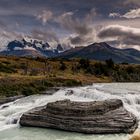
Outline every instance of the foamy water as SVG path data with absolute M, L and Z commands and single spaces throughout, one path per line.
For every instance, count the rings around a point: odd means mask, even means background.
M 123 102 L 126 109 L 130 111 L 137 116 L 138 120 L 140 120 L 140 83 L 111 83 L 107 84 L 94 84 L 91 86 L 82 87 L 74 88 L 68 88 L 62 89 L 58 91 L 53 95 L 36 95 L 28 97 L 23 98 L 16 101 L 0 106 L 0 140 L 54 140 L 86 140 L 84 139 L 93 140 L 127 140 L 129 136 L 130 135 L 121 135 L 123 134 L 117 135 L 86 135 L 74 133 L 59 131 L 47 129 L 35 128 L 21 128 L 18 123 L 19 120 L 21 115 L 25 112 L 33 108 L 40 106 L 45 105 L 49 102 L 52 102 L 57 100 L 68 99 L 75 101 L 93 101 L 97 100 L 114 99 L 121 99 Z M 72 95 L 70 91 L 74 91 Z

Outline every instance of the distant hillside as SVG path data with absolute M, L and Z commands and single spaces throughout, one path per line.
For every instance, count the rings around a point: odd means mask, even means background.
M 104 61 L 111 58 L 114 62 L 119 63 L 125 62 L 128 63 L 140 63 L 140 51 L 133 49 L 119 49 L 111 47 L 111 46 L 104 42 L 100 42 L 102 43 L 95 43 L 85 47 L 80 47 L 71 49 L 64 52 L 58 55 L 60 56 L 57 57 L 64 58 L 85 58 L 89 59 L 96 60 Z
M 25 57 L 23 56 L 30 57 L 43 57 L 43 55 L 39 52 L 35 50 L 13 50 L 11 51 L 4 51 L 0 52 L 0 55 L 7 56 L 12 56 Z

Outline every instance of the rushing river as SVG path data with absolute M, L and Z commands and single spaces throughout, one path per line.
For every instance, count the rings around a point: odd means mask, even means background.
M 126 109 L 130 111 L 137 116 L 138 120 L 140 120 L 140 83 L 110 83 L 108 84 L 94 84 L 91 86 L 72 88 L 68 88 L 62 89 L 58 91 L 52 95 L 37 95 L 26 97 L 10 103 L 0 106 L 0 140 L 119 140 L 128 140 L 130 136 L 128 135 L 123 134 L 115 135 L 87 135 L 76 133 L 67 132 L 48 129 L 19 127 L 18 121 L 15 125 L 16 120 L 18 120 L 23 113 L 33 108 L 47 104 L 48 102 L 52 102 L 57 100 L 66 99 L 70 99 L 76 101 L 90 101 L 99 100 L 112 99 L 117 98 L 122 100 Z M 71 90 L 73 90 L 73 94 L 67 94 Z

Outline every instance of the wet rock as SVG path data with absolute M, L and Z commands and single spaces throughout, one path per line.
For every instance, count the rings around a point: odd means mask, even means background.
M 6 123 L 7 125 L 12 124 L 17 124 L 18 120 L 17 118 L 12 118 L 8 120 L 7 121 Z
M 49 103 L 45 106 L 33 109 L 26 113 L 22 115 L 21 119 L 20 120 L 20 124 L 23 126 L 28 126 L 41 127 L 57 129 L 69 131 L 79 132 L 83 133 L 92 134 L 102 134 L 123 133 L 131 133 L 135 131 L 135 130 L 138 126 L 138 122 L 135 116 L 126 110 L 123 106 L 123 104 L 121 100 L 116 99 L 112 99 L 112 100 L 99 101 L 87 102 L 75 102 L 68 100 L 57 101 L 52 103 Z
M 10 102 L 12 102 L 18 99 L 25 97 L 24 95 L 18 95 L 20 96 L 16 96 L 10 97 L 0 98 L 0 105 Z
M 4 107 L 3 105 L 1 109 L 4 109 L 10 106 L 8 105 L 4 105 Z
M 18 120 L 19 119 L 13 119 L 12 124 L 17 124 Z
M 74 95 L 74 91 L 72 90 L 68 90 L 65 95 L 68 96 L 72 95 L 73 93 Z
M 50 88 L 47 90 L 42 92 L 42 94 L 51 95 L 52 95 L 59 90 L 61 89 L 59 88 Z

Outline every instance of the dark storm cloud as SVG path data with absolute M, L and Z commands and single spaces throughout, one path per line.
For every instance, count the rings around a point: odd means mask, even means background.
M 96 41 L 96 29 L 95 25 L 104 25 L 105 20 L 108 20 L 109 24 L 113 24 L 109 21 L 112 20 L 108 17 L 109 13 L 118 13 L 121 15 L 127 14 L 126 17 L 135 17 L 135 11 L 128 13 L 131 9 L 138 9 L 140 4 L 139 5 L 139 0 L 82 0 L 0 0 L 0 29 L 4 31 L 8 34 L 9 31 L 9 36 L 13 33 L 15 32 L 19 34 L 26 34 L 39 39 L 54 41 L 59 41 L 61 37 L 67 38 L 66 41 L 68 44 L 77 45 L 81 45 L 91 43 Z M 139 44 L 139 37 L 133 36 L 131 31 L 131 38 L 127 39 L 127 33 L 120 34 L 114 35 L 115 30 L 111 30 L 114 38 L 118 37 L 118 41 L 122 41 L 122 37 L 128 44 Z M 14 34 L 15 38 L 18 35 Z M 127 20 L 126 22 L 128 25 L 129 23 Z M 122 36 L 119 38 L 118 36 Z M 114 22 L 120 22 L 119 21 Z M 122 33 L 122 31 L 119 32 Z
M 33 29 L 31 32 L 31 36 L 36 39 L 47 41 L 49 41 L 53 42 L 54 41 L 59 42 L 59 40 L 57 36 L 54 32 L 50 31 L 42 31 L 37 29 Z
M 57 21 L 62 27 L 71 32 L 74 33 L 73 35 L 69 37 L 69 40 L 72 45 L 81 45 L 86 43 L 93 42 L 94 38 L 94 30 L 92 26 L 91 25 L 92 22 L 94 18 L 97 14 L 95 9 L 93 9 L 81 20 L 78 18 L 74 17 L 74 13 L 72 12 L 68 12 L 63 14 L 56 19 L 56 23 Z
M 99 37 L 103 39 L 112 39 L 117 41 L 122 44 L 133 45 L 139 45 L 140 47 L 140 29 L 136 28 L 126 27 L 127 26 L 114 25 L 110 25 L 106 27 L 103 28 L 103 30 L 102 28 L 98 34 Z
M 78 16 L 82 16 L 88 13 L 91 9 L 96 8 L 98 9 L 100 13 L 108 14 L 109 13 L 115 9 L 119 7 L 121 7 L 122 0 L 116 0 L 118 1 L 110 0 L 76 0 L 78 1 L 72 0 L 11 0 L 0 0 L 0 9 L 1 9 L 7 13 L 7 14 L 14 13 L 14 11 L 17 15 L 17 11 L 19 13 L 30 14 L 34 14 L 42 11 L 43 10 L 50 10 L 57 14 L 63 13 L 65 10 L 65 12 L 78 10 Z M 123 0 L 126 1 L 128 0 Z M 125 8 L 127 8 L 126 6 Z
M 61 24 L 65 29 L 72 31 L 74 31 L 78 34 L 83 34 L 83 35 L 88 33 L 93 31 L 91 29 L 90 27 L 89 29 L 88 23 L 89 25 L 89 21 L 84 21 L 87 19 L 85 19 L 82 21 L 77 18 L 76 18 L 72 15 L 75 13 L 71 12 L 69 12 L 62 14 L 59 18 L 58 16 L 57 22 Z
M 39 19 L 41 21 L 40 23 L 44 25 L 45 24 L 49 21 L 47 20 L 52 20 L 57 16 L 59 16 L 65 12 L 69 12 L 70 11 L 74 12 L 77 11 L 75 14 L 76 17 L 81 18 L 81 19 L 91 11 L 91 9 L 96 8 L 97 12 L 101 15 L 102 15 L 102 18 L 108 17 L 108 14 L 112 12 L 116 12 L 117 8 L 120 12 L 122 8 L 122 6 L 124 10 L 127 9 L 127 6 L 124 7 L 122 0 L 116 0 L 118 1 L 110 0 L 76 0 L 78 1 L 72 0 L 11 0 L 0 0 L 0 19 L 4 17 L 9 17 L 9 19 L 12 15 L 13 20 L 17 21 L 15 19 L 20 16 L 21 22 L 23 21 L 24 20 L 31 21 L 32 19 L 32 26 L 36 26 L 36 22 L 37 24 Z M 10 23 L 10 21 L 8 19 L 6 23 L 7 25 L 7 27 Z M 15 26 L 15 24 L 11 24 L 14 26 Z M 125 0 L 123 1 L 127 1 L 129 0 Z M 30 19 L 27 17 L 31 17 Z M 23 16 L 23 20 L 22 19 Z
M 126 5 L 131 5 L 132 7 L 132 5 L 136 7 L 139 7 L 140 5 L 140 1 L 138 0 L 125 0 L 124 3 Z

